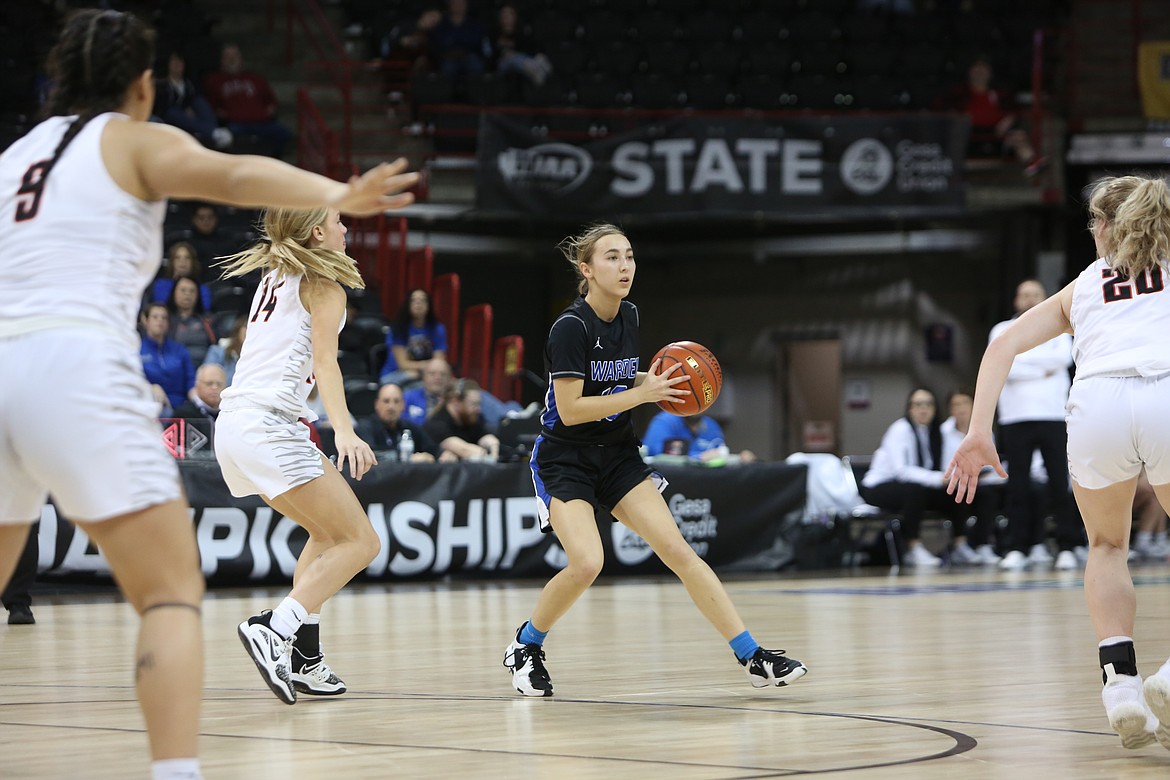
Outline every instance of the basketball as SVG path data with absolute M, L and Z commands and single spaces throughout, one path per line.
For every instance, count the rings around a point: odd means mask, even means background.
M 718 396 L 722 385 L 722 372 L 719 362 L 711 351 L 699 344 L 689 341 L 672 342 L 662 348 L 651 361 L 662 360 L 658 373 L 664 373 L 675 363 L 682 367 L 671 375 L 685 375 L 688 381 L 673 385 L 677 388 L 689 389 L 693 395 L 675 402 L 659 401 L 657 406 L 672 414 L 685 417 L 701 413 L 711 406 Z

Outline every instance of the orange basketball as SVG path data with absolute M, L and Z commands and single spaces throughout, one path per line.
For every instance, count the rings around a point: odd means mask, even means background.
M 671 375 L 686 375 L 687 381 L 673 386 L 677 388 L 689 389 L 693 394 L 676 402 L 659 401 L 657 406 L 672 414 L 685 417 L 701 413 L 711 406 L 718 396 L 722 385 L 722 372 L 719 362 L 711 351 L 697 343 L 689 341 L 672 342 L 661 349 L 651 361 L 662 360 L 658 372 L 663 373 L 676 363 L 682 366 Z

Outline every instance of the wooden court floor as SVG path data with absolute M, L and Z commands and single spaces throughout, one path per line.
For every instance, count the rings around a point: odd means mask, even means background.
M 351 686 L 348 695 L 282 704 L 265 688 L 234 634 L 237 621 L 275 602 L 276 590 L 215 591 L 205 606 L 207 669 L 200 755 L 206 778 L 600 778 L 740 779 L 803 776 L 838 778 L 1135 778 L 1170 778 L 1170 753 L 1158 746 L 1125 752 L 1103 716 L 1094 640 L 1082 601 L 1081 573 L 945 571 L 919 574 L 875 571 L 833 576 L 757 576 L 729 580 L 728 588 L 756 637 L 805 661 L 811 674 L 790 688 L 753 690 L 723 640 L 703 621 L 677 582 L 653 579 L 601 580 L 551 633 L 546 648 L 557 697 L 532 701 L 514 693 L 500 659 L 512 633 L 533 605 L 540 582 L 352 586 L 329 604 L 321 631 L 330 663 Z M 44 597 L 35 604 L 37 626 L 0 626 L 0 778 L 147 778 L 146 740 L 133 695 L 131 661 L 136 622 L 129 608 L 106 593 Z M 1139 599 L 1138 653 L 1142 673 L 1152 673 L 1170 650 L 1170 566 L 1135 568 Z

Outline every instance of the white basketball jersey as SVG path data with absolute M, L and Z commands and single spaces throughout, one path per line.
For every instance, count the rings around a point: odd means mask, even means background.
M 260 408 L 277 410 L 293 417 L 317 420 L 317 415 L 308 408 L 306 400 L 314 384 L 310 314 L 302 305 L 299 292 L 302 275 L 282 275 L 273 269 L 264 276 L 258 288 L 249 311 L 246 334 L 232 383 L 222 394 L 221 409 Z
M 1156 376 L 1170 372 L 1170 295 L 1165 289 L 1170 280 L 1166 264 L 1130 279 L 1111 269 L 1105 259 L 1099 259 L 1081 272 L 1076 281 L 1069 317 L 1074 331 L 1074 359 L 1077 365 L 1076 376 L 1078 380 L 1093 376 Z
M 100 147 L 102 132 L 111 118 L 121 114 L 108 113 L 92 118 L 66 149 L 44 181 L 40 175 L 74 117 L 53 117 L 43 121 L 0 155 L 0 335 L 10 335 L 65 325 L 89 325 L 118 333 L 122 340 L 138 344 L 135 329 L 143 291 L 158 271 L 162 255 L 162 230 L 166 201 L 144 202 L 118 187 L 103 164 Z

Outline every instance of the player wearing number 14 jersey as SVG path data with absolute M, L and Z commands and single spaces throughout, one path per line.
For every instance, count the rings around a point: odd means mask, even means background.
M 227 260 L 227 276 L 266 270 L 250 308 L 248 331 L 231 387 L 224 391 L 216 427 L 216 452 L 226 483 L 235 496 L 257 495 L 286 517 L 303 526 L 310 535 L 295 568 L 292 592 L 274 609 L 249 618 L 238 626 L 238 635 L 270 689 L 285 703 L 294 704 L 298 692 L 314 695 L 341 695 L 347 687 L 323 661 L 319 638 L 321 606 L 374 558 L 381 545 L 353 491 L 338 472 L 349 461 L 350 476 L 359 479 L 376 462 L 368 445 L 354 434 L 337 361 L 338 335 L 344 320 L 346 297 L 342 285 L 364 287 L 353 260 L 344 253 L 346 230 L 336 209 L 309 210 L 269 209 L 264 219 L 265 242 Z M 338 460 L 335 470 L 312 443 L 301 418 L 315 419 L 304 402 L 315 381 L 336 433 Z
M 1098 641 L 1103 683 L 1102 697 L 1108 720 L 1126 748 L 1135 749 L 1158 742 L 1170 750 L 1170 661 L 1143 683 L 1138 673 L 1133 639 L 1137 602 L 1127 563 L 1135 488 L 1143 467 L 1162 508 L 1170 508 L 1170 298 L 1165 288 L 1170 257 L 1170 189 L 1164 179 L 1127 176 L 1104 178 L 1093 185 L 1089 196 L 1090 226 L 1100 257 L 1059 293 L 1030 309 L 990 344 L 981 364 L 969 432 L 948 467 L 949 489 L 970 502 L 976 489 L 980 470 L 988 464 L 1003 474 L 991 436 L 992 412 L 1015 356 L 1062 333 L 1071 332 L 1077 371 L 1067 403 L 1069 471 L 1073 481 L 1073 491 L 1088 532 L 1090 548 L 1084 581 L 1088 608 Z

